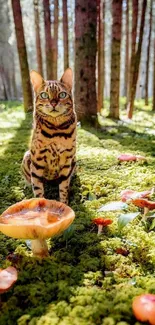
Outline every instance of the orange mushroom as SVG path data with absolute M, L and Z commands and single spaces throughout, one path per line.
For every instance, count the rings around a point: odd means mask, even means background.
M 11 266 L 4 269 L 0 269 L 0 294 L 4 293 L 5 292 L 10 289 L 17 280 L 18 275 L 17 272 L 16 268 L 15 268 Z
M 73 221 L 75 217 L 74 211 L 68 206 L 63 203 L 53 200 L 47 200 L 43 198 L 32 198 L 34 199 L 24 200 L 13 205 L 6 210 L 0 217 L 0 231 L 6 235 L 14 238 L 31 239 L 32 241 L 31 247 L 34 255 L 39 257 L 43 257 L 48 256 L 48 249 L 46 239 L 57 235 L 67 229 Z
M 113 221 L 111 219 L 103 218 L 99 217 L 101 218 L 96 218 L 91 221 L 98 226 L 98 235 L 100 235 L 104 226 L 105 228 L 106 226 L 111 224 Z
M 150 201 L 146 199 L 141 198 L 137 199 L 139 198 L 132 200 L 132 203 L 138 207 L 143 208 L 144 208 L 144 217 L 149 211 L 150 210 L 154 210 L 155 208 L 155 202 Z
M 148 321 L 151 325 L 155 325 L 155 295 L 153 294 L 143 294 L 134 298 L 132 306 L 133 312 L 137 320 L 141 321 L 142 322 L 146 322 Z

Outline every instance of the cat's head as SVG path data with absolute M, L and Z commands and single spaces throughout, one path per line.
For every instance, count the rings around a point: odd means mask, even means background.
M 55 118 L 62 117 L 65 115 L 69 115 L 73 110 L 73 104 L 71 91 L 72 89 L 72 81 L 73 77 L 72 75 L 72 71 L 69 67 L 64 73 L 60 81 L 48 81 L 44 80 L 40 74 L 33 70 L 31 71 L 30 76 L 34 91 L 35 95 L 35 109 L 37 113 L 43 117 L 50 117 Z

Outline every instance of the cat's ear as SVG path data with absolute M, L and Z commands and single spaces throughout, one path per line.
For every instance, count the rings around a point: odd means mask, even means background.
M 71 68 L 67 68 L 64 73 L 60 80 L 61 82 L 65 84 L 71 89 L 72 89 L 73 79 L 73 74 Z
M 33 86 L 35 92 L 37 92 L 40 87 L 41 89 L 41 87 L 45 82 L 41 75 L 37 72 L 35 70 L 31 70 L 30 75 L 31 82 Z

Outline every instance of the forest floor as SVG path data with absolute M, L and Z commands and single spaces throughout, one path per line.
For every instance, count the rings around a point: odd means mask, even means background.
M 60 236 L 48 241 L 50 249 L 50 257 L 40 260 L 32 257 L 31 251 L 24 241 L 12 239 L 0 234 L 0 268 L 12 265 L 18 269 L 18 279 L 11 290 L 1 295 L 0 306 L 0 324 L 5 325 L 94 325 L 134 325 L 143 324 L 135 320 L 132 310 L 132 298 L 144 292 L 155 293 L 155 236 L 153 218 L 149 218 L 145 223 L 142 219 L 142 211 L 133 221 L 128 223 L 121 231 L 118 225 L 118 218 L 123 213 L 139 211 L 137 207 L 129 204 L 125 211 L 115 211 L 101 212 L 97 211 L 103 204 L 114 201 L 120 201 L 120 192 L 125 189 L 143 191 L 154 187 L 155 181 L 155 119 L 150 107 L 144 107 L 144 102 L 136 102 L 136 110 L 132 123 L 116 122 L 105 118 L 101 119 L 102 131 L 86 126 L 78 129 L 77 175 L 73 178 L 70 199 L 70 206 L 75 210 L 76 218 L 69 231 Z M 31 189 L 26 187 L 20 171 L 20 167 L 23 155 L 28 146 L 32 124 L 30 114 L 25 117 L 21 103 L 0 103 L 0 213 L 14 203 L 33 196 Z M 98 216 L 108 217 L 114 222 L 105 228 L 100 236 L 97 235 L 97 228 L 91 221 Z M 122 153 L 132 153 L 145 156 L 148 161 L 127 162 L 119 163 L 117 156 Z M 127 252 L 126 257 L 120 254 L 120 248 Z M 126 112 L 122 110 L 122 118 Z M 54 197 L 57 195 L 54 189 Z

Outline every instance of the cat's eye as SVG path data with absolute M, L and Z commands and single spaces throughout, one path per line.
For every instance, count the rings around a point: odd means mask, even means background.
M 62 99 L 64 99 L 66 96 L 67 95 L 66 92 L 60 92 L 59 94 L 59 98 Z
M 49 98 L 48 93 L 44 92 L 43 91 L 40 95 L 41 98 L 44 99 L 48 99 Z

